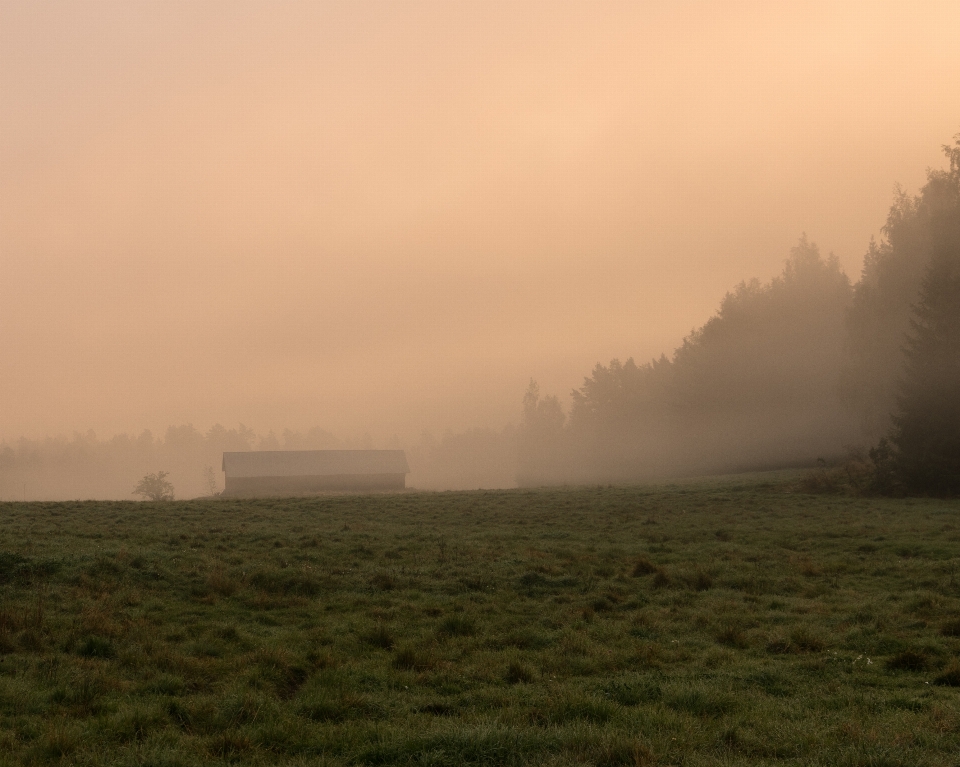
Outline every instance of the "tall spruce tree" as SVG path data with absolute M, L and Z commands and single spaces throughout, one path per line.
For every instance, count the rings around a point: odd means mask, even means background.
M 895 464 L 899 478 L 908 492 L 938 495 L 955 495 L 960 493 L 960 218 L 957 207 L 945 206 L 932 220 L 931 235 L 932 257 L 921 286 L 917 303 L 913 306 L 912 329 L 904 350 L 906 359 L 891 438 L 896 449 Z M 960 152 L 952 156 L 952 170 L 956 175 L 960 162 Z
M 903 352 L 904 340 L 912 331 L 913 308 L 917 305 L 924 276 L 931 268 L 936 254 L 949 249 L 950 239 L 958 246 L 957 225 L 960 220 L 960 138 L 958 134 L 954 144 L 942 147 L 950 162 L 949 170 L 929 169 L 926 183 L 916 197 L 899 191 L 889 212 L 881 242 L 872 242 L 865 257 L 862 275 L 854 290 L 853 304 L 847 320 L 846 356 L 843 367 L 841 388 L 845 402 L 860 418 L 863 440 L 874 441 L 891 430 L 891 417 L 897 410 L 898 381 L 902 378 L 904 361 Z

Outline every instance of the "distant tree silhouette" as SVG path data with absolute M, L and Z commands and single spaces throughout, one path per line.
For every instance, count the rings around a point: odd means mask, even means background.
M 174 488 L 171 482 L 166 479 L 168 472 L 160 471 L 154 474 L 149 474 L 143 477 L 138 483 L 132 494 L 141 496 L 148 500 L 155 501 L 163 501 L 174 500 Z
M 922 283 L 936 253 L 960 248 L 960 234 L 956 225 L 960 218 L 960 138 L 958 134 L 953 145 L 942 147 L 950 162 L 950 170 L 929 170 L 926 183 L 917 196 L 911 196 L 899 190 L 888 214 L 881 243 L 872 242 L 865 257 L 861 278 L 856 286 L 846 328 L 846 350 L 841 382 L 843 400 L 859 415 L 863 439 L 873 441 L 889 431 L 897 404 L 898 382 L 903 371 L 905 338 L 911 331 L 912 308 L 917 302 Z
M 533 485 L 554 483 L 562 480 L 562 459 L 565 416 L 557 396 L 541 397 L 539 386 L 532 378 L 523 398 L 518 442 L 519 450 L 517 480 L 520 485 Z
M 764 285 L 758 279 L 743 283 L 725 296 L 716 314 L 686 338 L 670 360 L 665 355 L 641 366 L 630 360 L 597 366 L 573 394 L 567 436 L 568 465 L 580 481 L 621 481 L 680 472 L 732 469 L 745 466 L 780 465 L 812 460 L 815 456 L 838 451 L 851 431 L 851 419 L 846 417 L 838 396 L 845 319 L 853 291 L 835 256 L 822 257 L 817 246 L 802 235 L 779 276 Z M 538 392 L 528 391 L 527 401 L 536 403 Z M 540 455 L 550 454 L 541 446 Z
M 955 495 L 960 493 L 960 217 L 939 223 L 933 258 L 921 287 L 919 299 L 913 310 L 912 329 L 905 348 L 906 362 L 891 439 L 896 449 L 895 464 L 902 485 L 908 492 L 938 495 Z

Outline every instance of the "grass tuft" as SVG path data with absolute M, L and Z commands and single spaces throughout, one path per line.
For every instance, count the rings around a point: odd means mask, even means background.
M 639 577 L 652 574 L 658 571 L 658 567 L 645 556 L 638 557 L 633 566 L 631 573 L 632 577 Z
M 929 660 L 925 654 L 919 651 L 912 649 L 904 649 L 887 660 L 886 667 L 891 670 L 897 671 L 920 672 L 926 670 L 929 664 Z

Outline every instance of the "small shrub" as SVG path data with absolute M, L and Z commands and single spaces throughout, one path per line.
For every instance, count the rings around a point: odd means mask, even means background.
M 842 486 L 841 478 L 835 470 L 828 469 L 823 458 L 819 458 L 817 467 L 804 473 L 799 482 L 799 490 L 804 493 L 815 494 L 827 494 L 839 492 Z

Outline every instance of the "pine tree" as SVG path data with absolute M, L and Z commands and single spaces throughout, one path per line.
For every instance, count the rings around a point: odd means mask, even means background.
M 922 284 L 918 302 L 913 308 L 912 329 L 905 348 L 906 362 L 891 439 L 896 449 L 895 460 L 896 472 L 906 492 L 941 495 L 960 495 L 960 220 L 942 221 L 937 248 Z
M 864 437 L 872 441 L 891 429 L 890 417 L 897 409 L 898 380 L 903 377 L 903 341 L 911 332 L 911 321 L 925 275 L 929 272 L 936 256 L 952 249 L 955 253 L 960 244 L 960 139 L 959 134 L 953 144 L 942 147 L 950 163 L 949 170 L 935 169 L 928 171 L 926 184 L 915 197 L 900 190 L 890 210 L 880 243 L 872 242 L 865 258 L 862 276 L 854 291 L 853 303 L 847 319 L 846 359 L 843 368 L 841 389 L 845 402 L 859 415 Z

